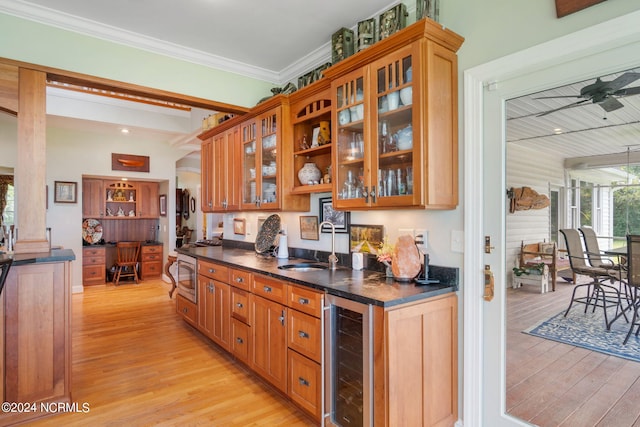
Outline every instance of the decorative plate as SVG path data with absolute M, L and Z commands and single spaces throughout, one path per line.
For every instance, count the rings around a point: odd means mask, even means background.
M 95 219 L 87 219 L 83 222 L 82 229 L 82 235 L 84 240 L 90 244 L 98 243 L 102 238 L 103 228 L 99 221 Z
M 281 220 L 278 214 L 273 214 L 266 218 L 266 219 L 258 231 L 255 243 L 255 249 L 257 253 L 262 254 L 266 253 L 271 250 L 274 245 L 275 239 L 280 230 L 281 224 Z

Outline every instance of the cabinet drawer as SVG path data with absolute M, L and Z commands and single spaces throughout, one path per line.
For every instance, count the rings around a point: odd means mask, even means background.
M 231 287 L 231 309 L 232 317 L 248 325 L 251 325 L 250 316 L 250 301 L 251 295 L 250 293 L 237 288 Z
M 239 270 L 234 269 L 230 269 L 229 276 L 230 280 L 229 284 L 236 287 L 243 289 L 250 292 L 251 286 L 251 279 L 252 275 L 250 272 Z
M 289 323 L 288 324 L 288 338 L 287 343 L 289 348 L 293 349 L 302 354 L 317 362 L 321 362 L 321 334 L 322 332 L 320 319 L 314 317 L 294 310 L 288 310 Z
M 163 252 L 163 247 L 159 245 L 155 245 L 151 246 L 147 245 L 143 245 L 142 247 L 141 245 L 141 253 L 142 255 L 149 254 L 159 254 L 161 257 Z
M 83 265 L 101 264 L 105 264 L 105 250 L 104 246 L 99 248 L 83 248 Z
M 105 265 L 105 256 L 103 255 L 101 256 L 84 256 L 83 259 L 83 265 L 87 266 L 96 265 Z
M 89 282 L 104 283 L 106 278 L 105 267 L 103 263 L 102 265 L 92 265 L 83 267 L 83 282 Z
M 320 319 L 323 307 L 323 300 L 324 294 L 310 289 L 292 285 L 289 285 L 287 306 L 319 318 Z
M 162 273 L 162 266 L 161 262 L 143 262 L 141 265 L 141 275 L 143 279 L 151 277 L 159 277 Z
M 292 350 L 288 350 L 288 377 L 289 395 L 293 401 L 309 413 L 313 415 L 316 420 L 319 420 L 321 416 L 321 407 L 322 379 L 321 368 L 319 364 L 312 361 Z
M 280 303 L 285 304 L 287 296 L 287 284 L 281 281 L 266 276 L 254 275 L 252 289 L 254 294 L 262 296 L 270 300 Z
M 197 263 L 197 269 L 198 273 L 207 277 L 220 281 L 224 283 L 229 283 L 229 269 L 228 267 L 206 261 L 198 260 Z
M 156 261 L 161 263 L 162 261 L 162 253 L 143 253 L 141 256 L 141 260 L 144 262 L 151 262 Z
M 197 305 L 178 294 L 176 298 L 176 312 L 181 315 L 184 319 L 186 321 L 195 327 L 197 326 Z
M 246 364 L 249 364 L 250 346 L 250 327 L 237 319 L 231 319 L 231 351 L 234 356 Z

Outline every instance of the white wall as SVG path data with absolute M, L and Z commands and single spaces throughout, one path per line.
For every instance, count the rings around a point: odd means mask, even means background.
M 166 144 L 152 143 L 136 137 L 135 133 L 124 136 L 110 137 L 90 132 L 71 131 L 59 128 L 48 128 L 47 133 L 47 166 L 46 181 L 49 191 L 49 206 L 46 217 L 46 226 L 52 228 L 52 243 L 74 251 L 77 261 L 72 263 L 72 281 L 74 292 L 82 291 L 82 179 L 83 175 L 114 177 L 126 176 L 133 180 L 143 180 L 168 181 L 168 194 L 175 194 L 175 163 L 185 153 Z M 150 173 L 128 172 L 124 175 L 119 171 L 111 171 L 111 156 L 113 152 L 138 155 L 148 155 L 150 159 Z M 53 204 L 53 195 L 54 181 L 70 181 L 78 183 L 78 204 Z M 175 217 L 168 215 L 167 220 L 167 232 L 161 227 L 160 238 L 165 242 L 165 259 L 167 251 L 175 247 L 175 232 L 171 233 L 175 226 Z M 168 197 L 168 212 L 175 212 L 175 198 Z

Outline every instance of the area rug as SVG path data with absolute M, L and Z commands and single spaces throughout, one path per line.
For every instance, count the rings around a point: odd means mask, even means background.
M 613 324 L 610 331 L 606 330 L 603 314 L 601 308 L 592 313 L 590 308 L 585 314 L 583 305 L 576 305 L 564 318 L 564 311 L 523 331 L 525 333 L 547 339 L 630 360 L 640 362 L 640 337 L 635 337 L 635 329 L 625 346 L 623 345 L 624 339 L 628 331 L 630 324 L 625 321 L 624 317 L 617 319 Z M 632 313 L 627 315 L 631 319 Z

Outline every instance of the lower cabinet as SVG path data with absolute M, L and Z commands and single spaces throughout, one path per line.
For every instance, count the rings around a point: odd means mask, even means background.
M 83 284 L 87 285 L 104 284 L 106 280 L 106 251 L 105 247 L 95 247 L 84 247 L 82 253 L 83 251 Z
M 256 295 L 254 295 L 252 303 L 252 350 L 250 367 L 277 388 L 286 393 L 287 389 L 286 343 L 287 331 L 286 333 L 287 308 L 281 304 Z
M 142 245 L 140 259 L 141 257 L 141 279 L 144 280 L 161 277 L 163 270 L 163 245 Z
M 197 328 L 198 318 L 198 308 L 195 303 L 188 300 L 181 295 L 177 293 L 176 300 L 176 312 L 187 322 L 193 326 Z
M 198 280 L 198 329 L 227 351 L 230 351 L 230 324 L 231 320 L 230 313 L 230 288 L 228 284 L 199 275 Z

